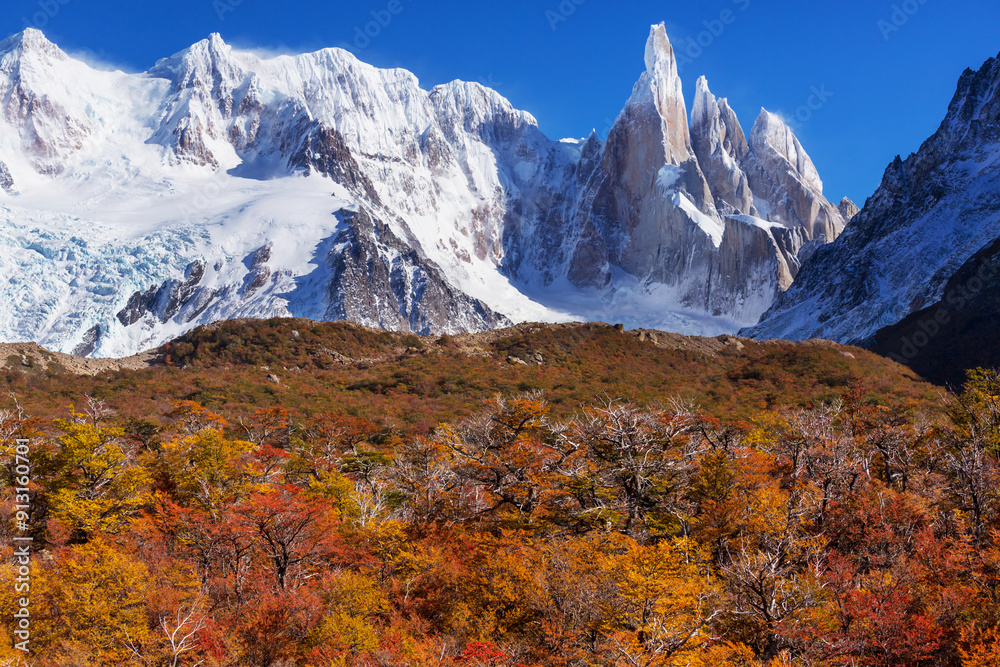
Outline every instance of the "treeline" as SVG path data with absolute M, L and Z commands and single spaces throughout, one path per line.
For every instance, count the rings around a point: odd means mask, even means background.
M 30 664 L 41 667 L 127 665 L 232 667 L 479 665 L 572 666 L 984 666 L 1000 664 L 1000 374 L 978 371 L 934 420 L 901 406 L 882 404 L 858 385 L 829 406 L 761 413 L 751 421 L 730 423 L 682 402 L 642 407 L 610 399 L 580 408 L 573 419 L 555 420 L 539 394 L 492 398 L 475 417 L 416 438 L 343 413 L 300 419 L 277 407 L 231 423 L 194 402 L 180 402 L 160 420 L 119 419 L 96 399 L 52 423 L 33 419 L 16 405 L 0 414 L 2 458 L 0 545 L 5 554 L 0 587 L 0 664 L 24 664 L 24 655 L 13 649 L 14 585 L 16 439 L 31 439 L 30 529 L 33 540 Z

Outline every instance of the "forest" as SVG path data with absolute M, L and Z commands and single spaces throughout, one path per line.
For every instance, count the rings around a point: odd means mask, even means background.
M 0 586 L 0 665 L 273 667 L 534 666 L 986 666 L 1000 663 L 1000 372 L 974 370 L 961 390 L 932 392 L 899 374 L 894 392 L 851 374 L 872 361 L 859 350 L 825 349 L 808 364 L 827 379 L 794 401 L 778 400 L 758 384 L 775 368 L 744 364 L 758 350 L 718 353 L 718 401 L 699 401 L 682 391 L 643 400 L 607 393 L 580 400 L 565 387 L 525 387 L 517 377 L 496 393 L 469 390 L 452 404 L 432 376 L 415 404 L 427 415 L 448 415 L 431 425 L 358 406 L 393 394 L 359 381 L 353 401 L 304 409 L 301 392 L 263 404 L 258 395 L 213 406 L 204 387 L 212 367 L 228 372 L 292 362 L 278 357 L 249 360 L 223 355 L 204 331 L 170 349 L 178 357 L 151 375 L 65 381 L 79 395 L 72 405 L 58 409 L 38 396 L 58 375 L 10 376 L 0 418 L 2 582 L 19 582 L 17 552 L 30 536 L 30 593 Z M 601 329 L 576 342 L 574 358 L 587 360 L 588 344 L 613 350 L 614 330 Z M 447 349 L 433 361 L 412 355 L 453 378 L 457 365 L 481 363 Z M 16 650 L 17 611 L 30 596 L 30 653 Z M 507 358 L 521 343 L 557 356 L 541 339 L 491 342 Z M 194 377 L 185 393 L 168 384 L 182 372 L 170 366 L 182 363 Z M 778 349 L 782 368 L 813 353 Z M 522 365 L 493 360 L 497 372 L 530 373 Z M 623 358 L 658 353 L 624 342 Z M 376 362 L 369 360 L 342 371 L 360 377 Z M 601 381 L 607 367 L 573 371 Z M 725 394 L 742 395 L 741 410 L 729 409 Z M 396 358 L 379 373 L 397 373 L 407 363 Z M 162 409 L 153 415 L 145 404 L 156 394 Z

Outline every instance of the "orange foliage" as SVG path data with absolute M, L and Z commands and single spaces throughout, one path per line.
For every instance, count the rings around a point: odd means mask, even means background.
M 475 415 L 418 435 L 344 412 L 307 414 L 277 404 L 227 416 L 191 400 L 176 401 L 156 423 L 113 416 L 96 400 L 70 419 L 47 422 L 0 415 L 0 457 L 10 473 L 12 440 L 31 426 L 37 457 L 28 497 L 32 503 L 34 637 L 37 665 L 390 666 L 576 667 L 625 665 L 710 667 L 985 666 L 1000 661 L 1000 499 L 993 481 L 1000 480 L 1000 377 L 981 373 L 941 418 L 928 422 L 906 405 L 886 406 L 861 386 L 845 386 L 842 401 L 723 420 L 679 399 L 650 408 L 608 399 L 557 415 L 539 392 L 487 399 Z M 8 586 L 0 592 L 0 625 L 8 637 L 15 600 Z M 4 504 L 0 548 L 12 554 L 11 503 Z M 219 342 L 202 333 L 195 347 L 175 349 L 176 358 L 199 359 L 200 348 Z M 0 477 L 3 498 L 15 497 L 9 475 Z M 5 581 L 17 576 L 8 558 L 0 568 Z M 391 340 L 374 335 L 366 344 L 390 346 Z M 626 354 L 619 341 L 608 354 Z

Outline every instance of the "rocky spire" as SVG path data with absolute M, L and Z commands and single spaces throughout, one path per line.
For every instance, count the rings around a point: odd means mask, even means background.
M 697 81 L 695 101 L 692 111 L 691 136 L 693 147 L 703 173 L 715 198 L 716 207 L 721 212 L 756 215 L 748 180 L 738 162 L 746 157 L 749 151 L 745 136 L 737 118 L 725 99 L 717 100 L 710 90 L 706 78 L 702 77 Z
M 678 299 L 704 308 L 705 292 L 701 278 L 687 281 L 692 270 L 709 276 L 708 259 L 723 240 L 725 226 L 716 209 L 714 198 L 694 153 L 675 55 L 662 23 L 651 27 L 644 54 L 645 68 L 633 89 L 633 93 L 609 133 L 592 197 L 594 232 L 582 236 L 574 256 L 575 275 L 587 275 L 587 285 L 603 287 L 607 280 L 607 271 L 595 278 L 593 272 L 582 269 L 595 265 L 594 257 L 604 254 L 610 263 L 637 277 L 667 284 L 684 293 Z
M 711 194 L 697 165 L 691 142 L 686 109 L 675 57 L 663 24 L 652 25 L 645 49 L 645 69 L 633 89 L 633 93 L 610 131 L 602 164 L 603 171 L 618 192 L 615 196 L 623 208 L 634 208 L 634 202 L 642 200 L 659 180 L 664 167 L 677 168 L 678 178 L 671 180 L 684 190 L 697 209 L 709 215 L 715 215 Z
M 823 184 L 814 164 L 792 131 L 780 117 L 763 109 L 749 136 L 750 154 L 742 163 L 762 217 L 790 228 L 798 228 L 803 243 L 819 240 L 829 243 L 838 237 L 843 230 L 845 223 L 838 208 L 823 197 Z
M 850 222 L 860 211 L 860 209 L 851 199 L 844 197 L 839 204 L 838 209 L 845 222 L 845 224 Z
M 749 143 L 753 151 L 763 160 L 768 161 L 775 159 L 782 160 L 790 165 L 805 184 L 821 195 L 823 191 L 823 184 L 814 164 L 788 125 L 777 115 L 763 108 L 751 132 Z
M 651 27 L 644 54 L 646 70 L 634 86 L 633 93 L 626 106 L 626 112 L 633 107 L 643 108 L 646 113 L 652 112 L 660 123 L 660 131 L 663 135 L 666 164 L 679 165 L 691 157 L 692 153 L 685 103 L 675 55 L 666 33 L 663 23 Z

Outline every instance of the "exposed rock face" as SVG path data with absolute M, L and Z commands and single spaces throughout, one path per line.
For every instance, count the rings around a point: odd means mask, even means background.
M 152 286 L 145 292 L 136 291 L 129 298 L 124 308 L 117 313 L 117 319 L 126 327 L 130 326 L 140 321 L 143 317 L 148 312 L 154 301 L 158 290 L 158 286 Z
M 57 175 L 65 168 L 65 158 L 82 148 L 95 131 L 93 119 L 88 116 L 86 108 L 72 108 L 52 93 L 62 85 L 60 79 L 69 78 L 86 66 L 71 59 L 36 29 L 29 29 L 0 43 L 0 99 L 3 105 L 3 121 L 17 133 L 26 160 L 34 170 L 42 174 Z M 58 73 L 56 81 L 51 80 L 52 72 Z
M 717 210 L 721 213 L 728 214 L 732 213 L 757 216 L 747 175 L 740 166 L 747 158 L 750 151 L 746 138 L 737 118 L 725 99 L 719 100 L 710 92 L 706 78 L 701 76 L 698 80 L 692 118 L 691 131 L 694 148 L 715 200 Z
M 383 329 L 410 331 L 425 335 L 438 332 L 455 333 L 466 331 L 479 331 L 511 325 L 510 321 L 481 302 L 472 299 L 451 287 L 437 269 L 416 251 L 396 237 L 388 226 L 372 218 L 368 212 L 363 209 L 356 212 L 344 210 L 337 212 L 345 227 L 334 240 L 334 248 L 327 259 L 332 275 L 329 285 L 329 305 L 325 315 L 328 320 L 348 320 Z
M 100 325 L 95 325 L 85 333 L 82 340 L 78 346 L 74 349 L 73 354 L 77 356 L 88 356 L 92 354 L 97 347 L 100 336 Z
M 117 315 L 117 319 L 126 327 L 138 322 L 148 313 L 155 315 L 161 323 L 165 323 L 175 317 L 184 305 L 189 303 L 205 273 L 206 263 L 199 259 L 191 263 L 186 269 L 184 278 L 165 281 L 162 285 L 150 287 L 146 292 L 136 292 L 131 295 L 125 307 Z
M 760 212 L 771 222 L 793 223 L 799 225 L 806 242 L 821 238 L 829 242 L 837 238 L 845 226 L 838 209 L 822 197 L 823 185 L 814 164 L 790 129 L 778 116 L 762 110 L 751 132 L 749 142 L 751 151 L 747 161 L 747 170 L 750 186 L 757 197 L 768 202 L 767 212 Z
M 748 141 L 736 115 L 725 100 L 716 99 L 704 78 L 699 80 L 689 129 L 673 52 L 662 26 L 653 26 L 646 50 L 646 69 L 610 133 L 602 155 L 580 188 L 572 227 L 577 230 L 567 274 L 577 286 L 609 287 L 616 268 L 656 286 L 666 303 L 740 321 L 753 321 L 792 283 L 804 258 L 817 246 L 836 238 L 845 226 L 840 212 L 822 196 L 822 183 L 811 160 L 789 128 L 775 116 L 763 110 Z M 583 151 L 594 151 L 593 137 Z
M 323 320 L 350 320 L 369 326 L 427 334 L 481 331 L 511 324 L 508 319 L 452 287 L 438 268 L 418 251 L 399 239 L 386 224 L 374 219 L 364 208 L 358 211 L 338 210 L 339 231 L 320 245 L 327 250 L 320 267 L 309 275 L 296 279 L 287 271 L 274 267 L 273 245 L 269 243 L 249 253 L 241 262 L 245 269 L 241 283 L 214 287 L 227 272 L 227 266 L 209 267 L 203 259 L 193 261 L 181 277 L 133 294 L 116 318 L 126 327 L 156 327 L 156 323 L 183 327 L 209 313 L 209 321 L 261 312 L 264 307 L 279 316 L 293 314 L 287 310 L 273 310 L 272 301 L 276 294 L 289 294 L 293 301 L 319 297 L 315 310 L 304 314 Z M 82 345 L 97 342 L 86 337 Z
M 610 132 L 601 163 L 591 217 L 602 232 L 603 242 L 609 251 L 609 262 L 636 276 L 675 286 L 692 260 L 705 264 L 711 255 L 711 247 L 721 243 L 723 226 L 716 213 L 710 189 L 700 169 L 691 144 L 685 105 L 673 50 L 662 25 L 654 28 L 647 43 L 645 57 L 646 70 L 636 84 L 631 97 Z M 592 243 L 581 250 L 588 255 L 595 253 Z M 709 223 L 703 227 L 698 221 Z
M 845 223 L 851 222 L 856 215 L 860 212 L 860 208 L 849 198 L 846 197 L 841 200 L 838 209 Z
M 898 158 L 887 168 L 881 185 L 837 242 L 817 250 L 791 289 L 784 293 L 759 324 L 745 332 L 754 337 L 800 339 L 819 337 L 845 342 L 864 342 L 875 332 L 941 300 L 948 282 L 969 259 L 1000 236 L 1000 59 L 991 59 L 977 72 L 964 72 L 946 117 L 937 132 L 906 160 Z
M 328 177 L 352 191 L 361 194 L 374 203 L 380 203 L 374 186 L 361 169 L 338 131 L 318 124 L 307 132 L 302 141 L 301 148 L 289 159 L 289 165 L 293 168 L 300 168 L 309 171 L 314 170 Z
M 4 162 L 0 161 L 0 187 L 9 194 L 13 194 L 15 192 L 14 181 L 7 166 Z

